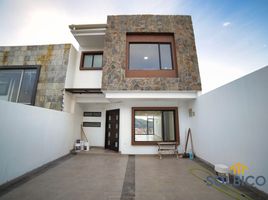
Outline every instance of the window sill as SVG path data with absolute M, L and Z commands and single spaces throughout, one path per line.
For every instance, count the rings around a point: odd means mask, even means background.
M 85 71 L 83 70 L 87 71 L 94 70 L 92 71 L 97 70 L 102 70 L 102 68 L 80 68 L 81 71 Z
M 132 78 L 137 77 L 167 77 L 174 78 L 178 77 L 177 75 L 177 71 L 175 70 L 126 70 L 126 77 L 134 77 Z
M 159 142 L 164 142 L 162 141 L 135 141 L 131 143 L 131 145 L 136 146 L 157 146 Z M 168 142 L 176 142 L 177 145 L 179 145 L 179 142 L 177 141 L 165 141 Z

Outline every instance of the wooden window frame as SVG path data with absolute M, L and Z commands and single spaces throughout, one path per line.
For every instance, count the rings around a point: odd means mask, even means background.
M 128 33 L 126 37 L 126 62 L 125 73 L 126 77 L 178 77 L 177 68 L 176 55 L 176 51 L 174 38 L 174 34 L 169 33 L 155 34 L 150 34 L 148 33 L 144 34 L 140 34 Z M 147 70 L 130 70 L 129 67 L 129 58 L 130 60 L 129 48 L 130 44 L 146 44 L 150 43 L 155 44 L 170 44 L 171 48 L 172 65 L 172 69 Z
M 103 51 L 82 51 L 81 53 L 80 66 L 80 70 L 102 70 L 102 67 L 94 67 L 86 68 L 82 65 L 84 65 L 84 59 L 86 55 L 93 55 L 93 59 L 92 62 L 94 62 L 94 55 L 102 55 L 102 66 L 103 64 Z
M 175 124 L 174 122 L 175 128 L 175 141 L 171 141 L 176 143 L 178 146 L 180 142 L 179 133 L 179 123 L 178 108 L 176 107 L 132 107 L 132 123 L 131 130 L 132 134 L 131 138 L 131 144 L 134 145 L 157 145 L 158 142 L 161 142 L 159 141 L 135 141 L 135 111 L 173 111 L 174 113 L 174 118 Z

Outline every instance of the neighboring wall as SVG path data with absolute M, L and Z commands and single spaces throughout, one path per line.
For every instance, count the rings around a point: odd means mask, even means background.
M 24 174 L 36 168 L 56 159 L 69 153 L 73 146 L 75 139 L 80 137 L 81 112 L 78 107 L 76 110 L 76 114 L 72 114 L 30 106 L 8 102 L 0 101 L 0 148 L 0 185 L 6 182 Z
M 198 66 L 195 43 L 193 28 L 191 18 L 190 16 L 152 15 L 123 15 L 121 16 L 108 16 L 107 23 L 107 28 L 105 37 L 103 61 L 104 65 L 103 69 L 102 86 L 102 90 L 174 90 L 192 90 L 197 91 L 201 90 L 201 84 Z M 126 33 L 174 33 L 176 56 L 178 72 L 178 77 L 174 78 L 155 77 L 155 78 L 125 78 L 126 59 L 127 55 L 126 50 Z
M 268 193 L 268 162 L 267 158 L 268 146 L 267 144 L 268 138 L 268 67 L 264 68 L 221 87 L 213 91 L 198 97 L 191 107 L 195 113 L 195 117 L 190 119 L 194 142 L 195 152 L 199 157 L 213 164 L 222 163 L 230 166 L 238 162 L 246 165 L 250 169 L 245 172 L 245 175 L 262 176 L 266 177 L 266 185 L 258 188 Z
M 4 47 L 0 47 L 0 66 L 10 66 L 14 65 L 19 66 L 36 65 L 40 65 L 41 67 L 40 75 L 37 88 L 36 98 L 35 105 L 41 107 L 57 110 L 62 110 L 63 96 L 64 87 L 68 62 L 70 47 L 71 49 L 71 44 L 59 44 L 57 45 L 51 45 L 29 46 Z

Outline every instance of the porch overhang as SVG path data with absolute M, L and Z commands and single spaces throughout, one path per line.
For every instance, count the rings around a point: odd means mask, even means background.
M 65 91 L 68 92 L 72 93 L 73 94 L 102 94 L 102 93 L 101 89 L 85 88 L 65 88 Z
M 196 91 L 151 91 L 128 91 L 124 92 L 120 91 L 103 91 L 105 98 L 110 99 L 196 99 L 198 95 L 198 92 Z
M 71 32 L 81 47 L 89 47 L 96 49 L 103 49 L 104 45 L 104 38 L 106 30 L 107 25 L 105 24 L 80 24 L 78 25 L 70 25 L 69 27 Z
M 90 103 L 88 104 L 92 103 L 103 104 L 103 103 L 105 104 L 110 103 L 109 99 L 105 98 L 105 97 L 103 93 L 73 93 L 73 98 L 74 98 L 76 103 L 85 104 Z

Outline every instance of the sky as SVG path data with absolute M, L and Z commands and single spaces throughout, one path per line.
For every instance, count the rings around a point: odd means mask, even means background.
M 87 24 L 106 23 L 106 15 L 136 14 L 191 15 L 194 29 L 198 59 L 203 91 L 205 93 L 229 82 L 263 67 L 268 65 L 268 0 L 42 0 L 0 0 L 0 46 L 32 45 L 39 44 L 71 43 L 77 46 L 77 43 L 70 32 L 68 25 L 73 24 Z

